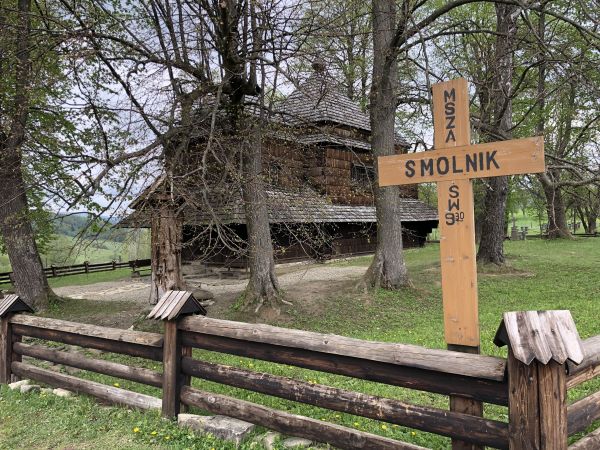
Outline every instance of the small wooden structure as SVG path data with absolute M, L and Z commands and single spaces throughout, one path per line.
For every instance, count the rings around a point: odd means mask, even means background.
M 206 315 L 207 311 L 193 295 L 191 292 L 185 291 L 179 291 L 169 290 L 164 293 L 147 317 L 148 319 L 163 320 L 171 321 L 176 319 L 181 316 L 195 314 L 199 314 Z
M 600 418 L 600 391 L 566 406 L 566 390 L 600 375 L 600 335 L 581 342 L 569 313 L 564 311 L 508 313 L 504 315 L 495 342 L 511 346 L 508 359 L 394 343 L 369 341 L 327 334 L 192 316 L 203 311 L 190 293 L 172 292 L 165 295 L 149 316 L 155 319 L 166 318 L 164 334 L 123 330 L 13 313 L 2 316 L 0 342 L 13 344 L 0 346 L 1 384 L 22 377 L 94 396 L 108 402 L 139 408 L 162 408 L 163 416 L 172 417 L 185 405 L 251 422 L 279 432 L 300 436 L 346 449 L 424 450 L 418 446 L 331 423 L 277 410 L 233 397 L 191 387 L 190 381 L 193 377 L 335 411 L 347 413 L 445 436 L 470 445 L 514 450 L 567 449 L 567 437 L 584 430 Z M 509 408 L 509 422 L 479 417 L 474 414 L 415 404 L 267 373 L 219 364 L 192 357 L 192 348 L 252 358 L 432 393 L 461 397 Z M 21 360 L 22 355 L 162 388 L 162 399 L 48 370 Z M 163 373 L 59 350 L 42 344 L 44 340 L 64 343 L 163 362 Z M 569 450 L 596 450 L 600 441 L 598 432 L 592 432 Z M 37 338 L 35 343 L 20 342 L 25 337 Z

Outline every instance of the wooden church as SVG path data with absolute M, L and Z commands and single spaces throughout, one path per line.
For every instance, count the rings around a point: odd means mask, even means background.
M 373 192 L 375 180 L 374 161 L 370 144 L 370 121 L 368 116 L 346 96 L 321 63 L 314 63 L 314 73 L 291 94 L 281 102 L 269 120 L 270 127 L 262 142 L 262 166 L 272 238 L 277 262 L 319 259 L 372 253 L 376 248 L 377 231 Z M 200 198 L 199 182 L 188 182 L 193 171 L 187 170 L 185 190 L 179 182 L 172 183 L 181 191 L 180 213 L 183 218 L 182 262 L 201 261 L 210 264 L 244 268 L 247 260 L 243 250 L 247 235 L 241 189 L 230 178 L 226 187 L 201 197 L 215 200 L 208 208 Z M 403 237 L 405 247 L 423 246 L 428 233 L 439 224 L 437 210 L 418 200 L 417 185 L 402 187 L 401 194 Z M 124 227 L 150 227 L 150 199 L 160 191 L 165 177 L 158 180 L 129 206 L 135 211 L 119 224 Z M 408 145 L 400 136 L 396 136 L 396 149 L 399 154 L 407 151 Z M 206 146 L 206 136 L 198 132 L 198 149 Z M 219 119 L 206 107 L 205 121 Z

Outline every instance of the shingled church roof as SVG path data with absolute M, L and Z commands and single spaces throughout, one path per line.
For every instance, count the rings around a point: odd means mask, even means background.
M 335 204 L 309 187 L 304 187 L 300 189 L 288 189 L 277 186 L 270 185 L 265 187 L 269 220 L 270 224 L 281 223 L 373 223 L 377 221 L 375 206 L 368 206 Z M 226 202 L 213 210 L 212 215 L 207 214 L 206 209 L 192 205 L 201 205 L 201 200 L 197 203 L 192 199 L 188 198 L 183 208 L 183 215 L 187 225 L 205 225 L 216 221 L 222 224 L 246 224 L 243 200 L 240 192 L 233 190 L 224 195 L 213 194 L 209 197 L 226 197 Z M 416 199 L 404 198 L 401 200 L 400 217 L 402 222 L 438 221 L 438 217 L 436 209 Z M 151 210 L 140 208 L 119 223 L 120 227 L 149 227 Z
M 281 102 L 278 111 L 283 117 L 284 122 L 292 126 L 316 125 L 329 123 L 345 126 L 370 133 L 371 128 L 369 115 L 363 112 L 358 105 L 351 100 L 343 91 L 339 84 L 327 71 L 323 62 L 313 62 L 314 73 L 291 94 Z M 400 135 L 396 134 L 395 139 L 396 143 L 403 146 L 409 145 Z M 362 146 L 370 148 L 370 144 L 365 142 Z
M 369 116 L 363 112 L 352 100 L 342 93 L 338 85 L 324 69 L 316 71 L 296 90 L 282 102 L 280 109 L 290 124 L 299 125 L 309 123 L 313 124 L 326 122 L 344 125 L 370 132 L 370 123 Z

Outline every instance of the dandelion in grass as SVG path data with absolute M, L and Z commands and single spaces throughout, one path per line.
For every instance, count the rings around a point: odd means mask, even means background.
M 416 436 L 416 432 L 412 431 L 411 434 L 411 436 Z
M 164 438 L 165 440 L 169 440 L 172 438 L 169 436 L 165 436 Z
M 382 430 L 387 430 L 388 429 L 387 425 L 383 424 L 385 425 L 381 425 Z
M 138 433 L 140 432 L 140 428 L 138 427 L 134 427 L 133 430 L 134 433 Z
M 118 387 L 120 387 L 120 384 L 118 383 L 114 383 L 114 387 L 120 388 Z
M 359 427 L 360 425 L 360 423 L 358 422 L 354 422 L 353 426 L 355 427 Z
M 152 436 L 156 436 L 158 434 L 157 431 L 153 431 L 150 433 Z

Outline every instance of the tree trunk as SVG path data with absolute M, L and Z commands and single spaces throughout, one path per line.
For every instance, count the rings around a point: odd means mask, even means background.
M 370 110 L 372 134 L 371 143 L 374 157 L 395 154 L 394 137 L 397 90 L 397 59 L 391 46 L 396 24 L 396 8 L 394 0 L 373 0 L 373 49 L 374 53 L 373 78 L 370 96 Z M 368 286 L 396 289 L 410 284 L 408 273 L 404 259 L 400 214 L 400 194 L 398 186 L 382 187 L 375 186 L 375 203 L 377 214 L 377 245 L 374 258 L 364 278 Z
M 279 305 L 279 286 L 275 271 L 274 255 L 271 237 L 264 185 L 261 174 L 262 145 L 260 131 L 255 124 L 249 124 L 248 138 L 244 139 L 242 144 L 244 173 L 244 181 L 242 187 L 248 238 L 248 260 L 250 272 L 250 279 L 244 294 L 244 308 L 254 307 L 256 313 L 265 304 L 276 309 Z
M 15 289 L 19 296 L 35 310 L 42 310 L 48 307 L 49 298 L 51 294 L 37 247 L 29 216 L 29 211 L 24 182 L 21 170 L 20 156 L 17 149 L 5 147 L 0 155 L 0 197 L 6 200 L 0 201 L 0 219 L 2 234 L 12 269 Z
M 482 214 L 481 235 L 480 245 L 477 256 L 477 261 L 484 263 L 491 263 L 499 265 L 504 264 L 505 260 L 503 250 L 503 246 L 505 234 L 505 217 L 506 201 L 508 193 L 508 181 L 506 176 L 490 178 L 487 183 L 484 204 L 484 213 Z
M 0 224 L 3 238 L 12 268 L 16 291 L 24 301 L 37 310 L 44 309 L 48 306 L 49 297 L 52 293 L 48 285 L 34 237 L 34 233 L 29 216 L 29 209 L 23 172 L 21 146 L 24 142 L 29 108 L 28 82 L 31 70 L 30 51 L 30 14 L 31 4 L 30 0 L 19 0 L 18 5 L 19 17 L 18 30 L 15 36 L 16 57 L 14 102 L 12 106 L 13 114 L 10 120 L 10 127 L 8 135 L 0 133 L 0 204 Z
M 514 71 L 513 62 L 513 54 L 517 28 L 517 21 L 520 10 L 519 6 L 504 4 L 495 4 L 497 21 L 497 32 L 495 54 L 496 69 L 493 79 L 493 90 L 492 101 L 494 122 L 492 126 L 505 135 L 510 133 L 512 126 L 512 80 Z M 506 201 L 508 193 L 508 178 L 504 176 L 489 179 L 486 188 L 481 236 L 477 258 L 478 262 L 483 263 L 504 264 L 505 260 L 504 254 L 505 220 Z
M 183 227 L 183 217 L 178 213 L 176 205 L 168 199 L 164 199 L 153 212 L 151 223 L 151 263 L 152 267 L 150 303 L 155 305 L 167 290 L 185 290 L 186 286 L 182 275 L 181 264 L 182 231 Z
M 561 190 L 555 185 L 556 180 L 552 181 L 546 173 L 538 176 L 543 188 L 546 201 L 546 208 L 548 220 L 548 239 L 568 238 L 567 239 L 572 237 L 567 223 L 566 212 Z

